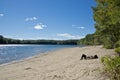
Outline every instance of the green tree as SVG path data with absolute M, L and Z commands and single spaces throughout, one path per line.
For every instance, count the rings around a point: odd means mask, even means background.
M 120 41 L 120 1 L 118 0 L 96 0 L 97 4 L 96 7 L 93 7 L 94 19 L 96 23 L 95 25 L 96 31 L 100 36 L 106 36 L 108 37 L 103 37 L 107 40 L 109 36 L 109 43 L 111 43 L 111 47 L 114 47 L 114 45 L 119 39 Z

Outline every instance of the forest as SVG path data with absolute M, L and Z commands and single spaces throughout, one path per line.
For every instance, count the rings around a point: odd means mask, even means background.
M 113 48 L 120 47 L 120 1 L 118 0 L 95 0 L 96 2 L 96 6 L 92 7 L 93 13 L 93 17 L 95 22 L 94 26 L 96 30 L 94 34 L 89 34 L 84 38 L 79 41 L 79 44 L 92 45 L 104 45 L 104 47 L 109 49 Z
M 48 45 L 46 44 L 60 45 L 77 45 L 78 40 L 20 40 L 16 39 L 6 38 L 1 35 L 0 36 L 0 44 L 44 44 Z

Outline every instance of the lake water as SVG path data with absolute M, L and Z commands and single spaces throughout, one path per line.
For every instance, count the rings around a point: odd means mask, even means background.
M 0 45 L 0 64 L 7 63 L 14 61 L 20 60 L 34 56 L 38 54 L 44 53 L 50 51 L 56 50 L 59 49 L 73 47 L 77 47 L 74 45 Z

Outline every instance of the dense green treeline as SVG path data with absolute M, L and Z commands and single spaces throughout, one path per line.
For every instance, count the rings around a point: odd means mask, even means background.
M 0 44 L 51 44 L 64 45 L 77 45 L 78 40 L 20 40 L 14 39 L 6 38 L 0 35 Z
M 86 37 L 77 42 L 80 44 L 89 45 L 98 45 L 103 44 L 102 38 L 98 37 L 96 34 L 89 34 L 87 35 L 86 36 Z
M 94 15 L 93 15 L 95 23 L 96 32 L 93 34 L 88 34 L 85 38 L 80 40 L 79 42 L 80 44 L 91 45 L 96 45 L 103 44 L 105 48 L 111 48 L 120 47 L 120 1 L 118 0 L 95 0 L 97 4 L 95 5 L 97 6 L 93 7 L 92 6 L 93 12 Z

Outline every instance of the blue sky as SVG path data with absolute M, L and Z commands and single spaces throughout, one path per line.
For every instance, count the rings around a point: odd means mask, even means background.
M 95 32 L 93 16 L 93 13 L 91 7 L 94 6 L 95 6 L 95 4 L 94 0 L 0 0 L 0 35 L 2 35 L 9 38 L 22 39 L 58 39 L 62 40 L 71 39 L 80 39 L 87 35 Z

